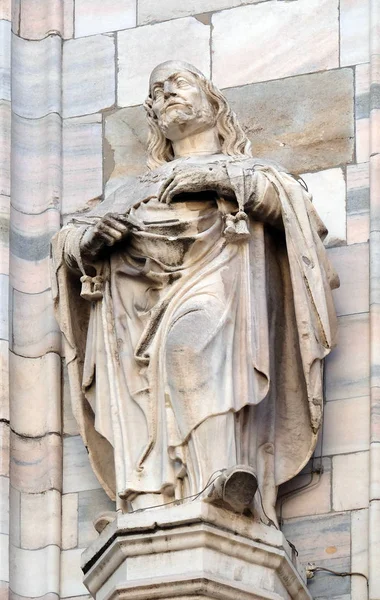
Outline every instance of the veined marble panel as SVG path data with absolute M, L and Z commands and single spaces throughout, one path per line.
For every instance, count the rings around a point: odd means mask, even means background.
M 356 163 L 365 163 L 369 161 L 370 147 L 370 124 L 368 118 L 364 118 L 362 119 L 356 120 L 355 126 L 356 136 Z
M 337 347 L 326 360 L 326 396 L 327 400 L 333 400 L 364 396 L 369 396 L 369 323 L 368 314 L 359 314 L 339 317 L 339 343 Z
M 36 358 L 44 355 L 49 352 L 60 352 L 61 342 L 61 334 L 54 317 L 52 297 L 50 289 L 46 291 L 38 294 L 25 294 L 16 290 L 13 291 L 13 348 L 14 353 L 25 357 Z
M 369 59 L 369 42 L 370 4 L 368 0 L 341 0 L 340 5 L 340 36 L 341 58 L 341 65 L 345 66 L 360 63 L 366 63 Z
M 9 421 L 9 346 L 8 341 L 0 340 L 0 419 L 4 420 Z
M 79 435 L 79 430 L 78 425 L 74 417 L 72 409 L 70 391 L 68 374 L 67 365 L 63 361 L 62 368 L 62 385 L 63 407 L 63 431 L 65 435 L 74 436 Z
M 106 185 L 106 195 L 109 194 L 121 184 L 126 176 L 136 176 L 146 171 L 146 144 L 148 133 L 148 129 L 145 110 L 142 105 L 118 110 L 105 118 L 105 162 L 104 162 Z
M 12 121 L 12 206 L 22 212 L 30 214 L 40 213 L 50 208 L 59 206 L 60 199 L 61 171 L 61 120 L 58 114 L 52 114 L 37 120 L 22 118 L 13 114 Z
M 336 511 L 346 511 L 368 507 L 369 497 L 369 452 L 361 452 L 359 453 L 340 455 L 333 457 L 333 509 Z
M 369 118 L 370 104 L 370 65 L 367 63 L 363 64 L 360 64 L 355 67 L 355 107 L 356 119 Z
M 143 103 L 148 93 L 148 86 L 149 76 L 152 70 L 157 64 L 170 59 L 184 60 L 195 65 L 199 69 L 208 77 L 210 72 L 210 26 L 202 23 L 191 17 L 136 28 L 117 33 L 118 51 L 118 83 L 117 102 L 119 106 L 131 106 Z
M 40 118 L 52 112 L 60 113 L 61 107 L 61 39 L 57 34 L 38 41 L 30 41 L 14 36 L 12 43 L 12 109 L 17 115 L 31 119 Z
M 92 115 L 94 116 L 64 120 L 63 129 L 63 189 L 62 214 L 70 214 L 91 207 L 91 202 L 102 194 L 103 177 L 102 136 L 102 120 L 101 115 Z
M 97 35 L 84 38 L 69 40 L 64 43 L 63 56 L 63 117 L 69 117 L 90 114 L 114 105 L 115 101 L 115 41 L 113 35 Z
M 17 489 L 23 492 L 33 494 L 42 493 L 50 489 L 60 490 L 61 486 L 61 458 L 62 452 L 60 435 L 52 434 L 37 439 L 29 438 L 24 438 L 12 433 L 12 439 L 11 443 L 12 447 L 11 459 L 12 477 L 12 485 Z
M 152 22 L 161 21 L 207 12 L 218 11 L 242 5 L 251 4 L 255 4 L 264 0 L 188 0 L 185 2 L 179 2 L 176 0 L 161 0 L 158 2 L 155 0 L 138 0 L 138 25 L 145 24 Z
M 224 90 L 225 95 L 251 141 L 254 155 L 273 160 L 294 173 L 304 173 L 310 171 L 318 171 L 352 161 L 354 148 L 354 105 L 353 101 L 354 89 L 353 74 L 351 68 L 300 76 L 277 81 L 255 84 Z
M 88 592 L 83 583 L 83 573 L 80 566 L 81 556 L 83 549 L 74 549 L 70 550 L 64 550 L 61 554 L 61 581 L 60 598 L 69 598 L 86 595 L 86 598 Z
M 136 0 L 123 0 L 123 3 L 118 0 L 76 0 L 75 5 L 75 38 L 101 33 L 131 28 L 136 26 Z
M 52 545 L 38 550 L 28 550 L 17 548 L 11 546 L 10 551 L 10 570 L 12 574 L 12 591 L 19 596 L 24 596 L 29 599 L 36 598 L 50 593 L 59 593 L 59 573 L 60 547 Z
M 329 248 L 328 253 L 329 257 L 339 274 L 340 282 L 340 287 L 333 291 L 334 301 L 338 316 L 369 311 L 369 249 L 368 244 L 356 244 L 349 246 L 343 246 L 335 248 Z
M 49 490 L 40 494 L 27 494 L 21 493 L 21 510 L 20 514 L 21 534 L 21 547 L 25 549 L 34 550 L 50 545 L 55 545 L 60 546 L 61 538 L 61 494 L 56 490 Z
M 369 162 L 356 165 L 347 165 L 347 244 L 355 244 L 368 241 L 369 237 L 369 208 L 370 200 L 369 177 Z
M 368 576 L 368 531 L 369 521 L 368 509 L 362 509 L 364 510 L 353 511 L 351 514 L 351 527 L 352 549 L 351 567 L 353 572 L 360 572 Z M 360 577 L 353 577 L 351 585 L 352 598 L 358 598 L 365 597 L 367 593 L 367 583 L 365 579 Z
M 1 0 L 0 3 L 0 19 L 11 20 L 11 2 L 8 1 L 10 0 Z
M 63 494 L 82 491 L 97 489 L 101 487 L 92 470 L 89 461 L 87 452 L 80 436 L 75 436 L 71 437 L 66 437 L 63 442 Z
M 324 242 L 326 246 L 333 246 L 343 244 L 346 240 L 346 186 L 342 170 L 340 169 L 332 169 L 315 173 L 306 173 L 301 175 L 313 196 L 313 202 L 319 215 L 326 226 L 329 232 Z
M 19 435 L 34 437 L 42 436 L 48 433 L 54 432 L 61 433 L 61 410 L 59 401 L 52 402 L 52 398 L 59 398 L 61 386 L 61 361 L 58 354 L 50 352 L 39 358 L 27 358 L 10 353 L 10 367 L 12 374 L 12 381 L 10 402 L 12 407 L 12 427 Z M 33 410 L 24 409 L 30 402 L 33 397 Z
M 299 0 L 295 2 L 279 2 L 271 1 L 233 9 L 216 14 L 212 17 L 213 77 L 218 87 L 230 87 L 254 82 L 272 80 L 290 76 L 335 68 L 339 66 L 339 41 L 338 0 Z
M 10 101 L 10 73 L 11 51 L 11 23 L 6 20 L 0 20 L 0 41 L 1 39 L 0 48 L 0 99 Z
M 8 196 L 10 195 L 10 150 L 11 128 L 11 112 L 10 103 L 6 101 L 0 101 L 0 194 Z

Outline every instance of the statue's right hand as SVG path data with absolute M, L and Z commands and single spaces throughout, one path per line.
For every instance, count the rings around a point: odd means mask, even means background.
M 105 246 L 112 246 L 128 235 L 130 231 L 131 227 L 126 216 L 115 213 L 107 213 L 95 225 L 88 227 L 83 236 L 80 244 L 81 250 L 84 254 L 94 256 Z

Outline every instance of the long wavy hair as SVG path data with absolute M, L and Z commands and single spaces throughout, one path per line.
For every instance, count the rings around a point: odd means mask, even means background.
M 223 153 L 230 156 L 251 156 L 251 144 L 239 123 L 235 114 L 230 107 L 226 99 L 211 81 L 200 75 L 192 73 L 207 96 L 215 112 L 215 125 L 217 129 Z M 171 141 L 165 137 L 158 124 L 157 117 L 152 109 L 153 100 L 150 94 L 146 99 L 144 105 L 147 115 L 149 130 L 147 154 L 148 152 L 147 167 L 152 170 L 167 162 L 173 160 L 174 156 Z

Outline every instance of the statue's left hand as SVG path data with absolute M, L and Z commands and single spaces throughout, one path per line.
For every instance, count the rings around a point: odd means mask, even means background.
M 221 195 L 233 195 L 233 191 L 229 181 L 228 173 L 221 164 L 216 163 L 212 164 L 205 164 L 199 165 L 195 164 L 179 165 L 174 168 L 172 173 L 164 183 L 161 188 L 158 195 L 158 200 L 163 203 L 169 204 L 175 196 L 184 193 L 198 193 L 204 191 L 214 191 Z

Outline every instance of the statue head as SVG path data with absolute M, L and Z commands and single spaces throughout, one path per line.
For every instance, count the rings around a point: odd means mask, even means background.
M 146 110 L 149 128 L 148 151 L 148 167 L 153 169 L 174 158 L 172 142 L 209 128 L 215 127 L 217 131 L 223 153 L 232 156 L 250 156 L 250 143 L 238 122 L 226 99 L 216 87 L 195 67 L 185 62 L 179 61 L 167 61 L 157 66 L 153 71 L 150 78 L 149 93 L 144 105 Z

